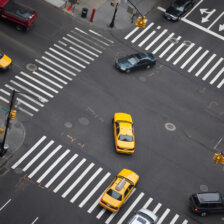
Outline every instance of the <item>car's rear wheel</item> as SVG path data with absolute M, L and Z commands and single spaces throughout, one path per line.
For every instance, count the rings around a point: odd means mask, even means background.
M 146 69 L 148 69 L 152 66 L 148 65 L 147 64 Z
M 208 214 L 206 212 L 202 212 L 200 215 L 203 217 L 204 217 Z
M 16 25 L 16 29 L 19 31 L 25 30 L 23 29 L 25 28 L 21 25 Z

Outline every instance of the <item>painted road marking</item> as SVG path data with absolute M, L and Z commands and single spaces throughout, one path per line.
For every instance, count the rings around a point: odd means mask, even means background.
M 88 210 L 87 212 L 89 213 L 93 213 L 92 212 L 95 208 L 95 207 L 99 205 L 99 202 L 103 194 L 103 192 L 100 196 L 92 205 Z
M 153 200 L 154 199 L 150 197 L 143 207 L 143 208 L 147 209 L 149 205 L 150 205 Z
M 70 74 L 74 76 L 77 76 L 75 75 L 77 74 L 73 73 L 67 69 L 61 66 L 60 66 L 56 63 L 49 59 L 44 56 L 41 57 L 41 58 L 49 62 L 62 70 L 63 70 Z
M 45 174 L 41 174 L 43 175 L 36 181 L 39 183 L 54 169 L 52 168 L 55 168 L 58 164 L 70 151 L 71 150 L 67 149 L 53 164 L 43 173 Z
M 213 54 L 206 62 L 205 64 L 204 62 L 204 64 L 198 71 L 195 75 L 197 78 L 201 73 L 207 66 L 216 56 L 216 54 Z
M 67 38 L 65 37 L 63 37 L 63 39 L 75 46 L 85 51 L 90 54 L 96 56 L 94 57 L 98 57 L 100 56 L 94 53 L 79 45 L 73 42 Z
M 199 47 L 189 58 L 184 62 L 186 63 L 183 63 L 182 67 L 181 65 L 181 69 L 184 69 L 187 64 L 195 57 L 198 52 L 199 54 L 199 52 L 202 48 L 203 47 Z
M 1 212 L 5 206 L 6 207 L 9 202 L 10 204 L 11 200 L 10 198 L 0 209 Z
M 49 48 L 49 49 L 59 55 L 73 63 L 74 63 L 79 66 L 83 68 L 83 69 L 87 67 L 83 65 L 78 62 L 77 62 L 73 59 L 72 59 L 61 53 L 53 48 Z M 76 71 L 80 72 L 81 70 L 74 67 Z
M 31 178 L 47 163 L 48 160 L 49 162 L 50 158 L 54 156 L 62 147 L 60 144 L 59 146 L 58 146 L 44 159 L 32 172 L 28 177 Z
M 55 175 L 51 178 L 45 186 L 47 188 L 58 178 L 69 165 L 79 156 L 76 154 L 74 155 L 73 155 L 71 159 L 65 164 L 64 165 Z
M 46 138 L 46 136 L 43 136 L 40 140 L 39 139 L 37 143 L 36 141 L 36 144 L 28 151 L 10 168 L 14 169 L 19 165 L 21 164 L 23 160 L 24 160 L 38 147 Z
M 138 34 L 131 42 L 133 43 L 137 42 L 135 41 L 140 38 L 144 33 L 148 31 L 148 29 L 149 29 L 155 24 L 153 22 L 151 23 L 144 29 L 143 30 L 143 31 Z
M 175 223 L 179 217 L 179 216 L 180 215 L 176 214 L 171 221 L 170 224 L 175 224 Z
M 156 32 L 154 29 L 153 32 L 148 35 L 138 46 L 140 47 L 153 36 Z
M 164 30 L 163 31 L 163 32 L 154 39 L 145 49 L 146 50 L 147 50 L 153 46 L 168 30 L 166 29 Z
M 160 208 L 162 206 L 161 202 L 160 204 L 159 202 L 152 212 L 155 214 L 156 214 L 156 213 Z
M 40 67 L 38 67 L 38 70 L 48 75 L 49 76 L 53 77 L 53 78 L 62 83 L 66 85 L 69 84 L 67 82 L 59 78 L 48 71 Z M 63 88 L 61 85 L 60 88 Z
M 17 86 L 21 89 L 22 89 L 31 94 L 35 96 L 40 99 L 41 99 L 45 102 L 48 102 L 48 100 L 40 95 L 23 86 L 13 80 L 10 80 L 10 82 Z
M 96 32 L 90 29 L 89 28 L 89 32 L 90 32 L 98 36 L 99 36 L 104 39 L 112 43 L 113 43 L 115 42 L 111 40 Z
M 58 191 L 70 178 L 83 164 L 83 162 L 84 164 L 86 160 L 84 157 L 73 169 L 61 182 L 53 191 L 55 193 L 59 192 Z
M 53 92 L 58 93 L 58 91 L 45 84 L 34 78 L 26 73 L 22 72 L 19 73 L 26 77 L 37 83 L 42 86 L 52 91 Z
M 65 198 L 76 186 L 83 178 L 92 168 L 95 164 L 93 163 L 91 163 L 85 170 L 76 180 L 62 195 L 63 198 Z
M 209 29 L 221 18 L 224 14 L 224 13 L 223 11 L 220 15 L 220 16 L 217 17 L 215 21 L 214 19 L 214 22 L 207 28 Z M 220 30 L 219 29 L 219 31 L 220 31 Z
M 80 208 L 82 208 L 88 201 L 99 188 L 106 180 L 106 179 L 112 174 L 108 172 L 98 183 L 86 197 L 79 205 Z
M 91 63 L 78 56 L 74 54 L 69 51 L 64 49 L 58 45 L 56 44 L 54 44 L 54 46 L 67 53 L 78 59 L 83 62 L 87 64 L 89 64 Z
M 34 111 L 37 112 L 40 110 L 36 108 L 23 100 L 21 98 L 17 97 L 18 102 L 28 107 Z
M 185 221 L 181 224 L 187 224 L 189 222 L 187 220 L 183 220 Z
M 191 72 L 202 59 L 206 56 L 209 52 L 207 49 L 196 61 L 188 70 L 188 72 Z
M 94 61 L 94 58 L 91 57 L 76 49 L 72 47 L 70 47 L 68 48 L 74 51 L 87 58 L 92 61 Z
M 75 203 L 74 202 L 83 192 L 96 177 L 97 175 L 98 177 L 99 173 L 104 169 L 100 167 L 88 180 L 73 197 L 70 201 L 71 203 Z
M 103 207 L 96 217 L 98 219 L 100 219 L 102 216 L 106 211 L 105 207 L 104 209 Z
M 224 66 L 218 73 L 210 82 L 211 85 L 219 78 L 224 71 Z
M 202 79 L 205 81 L 208 77 L 219 65 L 219 63 L 220 65 L 223 60 L 223 58 L 220 58 L 217 62 L 207 73 Z M 214 84 L 212 83 L 216 80 L 214 77 L 215 80 L 210 82 L 210 84 Z
M 221 87 L 224 83 L 224 79 L 222 79 L 222 80 L 217 86 L 217 88 L 221 88 Z
M 67 76 L 55 69 L 41 61 L 37 59 L 35 61 L 49 69 L 53 71 L 58 74 L 64 78 L 65 78 L 71 81 L 73 79 Z M 60 69 L 60 66 L 56 66 L 59 67 Z M 54 64 L 53 62 L 52 64 Z M 67 85 L 67 82 L 66 83 Z
M 195 45 L 195 43 L 191 43 L 189 47 L 188 45 L 188 47 L 176 60 L 172 63 L 175 65 L 190 51 Z
M 52 140 L 36 155 L 23 169 L 24 172 L 38 159 L 54 142 L 53 140 Z
M 133 209 L 138 203 L 142 198 L 144 195 L 144 194 L 142 191 L 137 198 L 128 209 L 121 218 L 118 222 L 117 224 L 122 224 L 123 222 L 131 212 Z
M 182 47 L 183 48 L 185 45 L 185 43 L 181 43 L 183 44 L 180 44 L 178 48 L 176 48 L 174 52 L 166 59 L 166 61 L 170 61 L 174 56 L 174 55 L 180 51 Z
M 159 56 L 161 59 L 175 44 L 175 43 L 171 43 Z M 181 36 L 177 36 L 179 37 L 175 39 L 178 41 L 181 39 Z
M 52 98 L 55 97 L 51 94 L 50 94 L 44 90 L 40 88 L 39 88 L 35 85 L 34 85 L 22 78 L 16 75 L 15 78 L 26 84 L 39 91 L 42 93 L 43 93 L 48 96 Z
M 39 217 L 34 218 L 36 219 L 30 224 L 34 224 L 37 220 L 38 222 Z
M 159 51 L 161 47 L 165 45 L 174 35 L 174 33 L 171 33 L 159 46 L 151 53 L 155 54 Z
M 169 213 L 170 211 L 170 210 L 168 207 L 159 219 L 157 223 L 157 224 L 161 224 Z
M 138 27 L 137 27 L 133 29 L 129 34 L 124 37 L 125 40 L 126 38 L 126 40 L 132 35 L 140 28 Z

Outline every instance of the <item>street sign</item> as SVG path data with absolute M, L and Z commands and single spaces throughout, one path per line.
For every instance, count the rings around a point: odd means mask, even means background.
M 8 113 L 9 113 L 9 110 L 3 107 L 1 107 L 2 110 Z

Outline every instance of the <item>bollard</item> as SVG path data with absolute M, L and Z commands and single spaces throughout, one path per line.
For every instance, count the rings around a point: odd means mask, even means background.
M 93 22 L 93 18 L 96 10 L 97 9 L 93 8 L 90 20 L 90 22 Z

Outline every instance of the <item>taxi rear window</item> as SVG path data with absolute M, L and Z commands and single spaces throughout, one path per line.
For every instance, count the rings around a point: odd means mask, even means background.
M 122 197 L 122 195 L 115 191 L 111 189 L 109 190 L 108 190 L 107 194 L 114 198 L 115 199 L 121 201 Z

